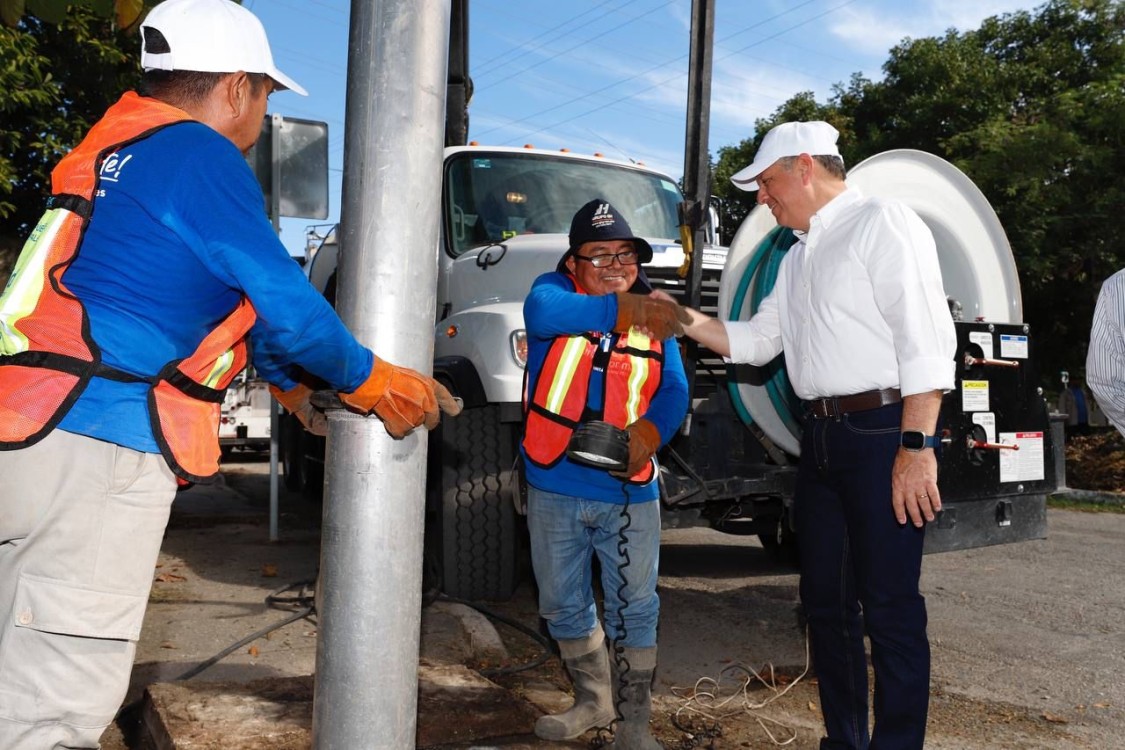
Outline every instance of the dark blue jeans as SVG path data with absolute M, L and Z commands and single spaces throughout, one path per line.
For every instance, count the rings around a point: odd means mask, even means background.
M 930 661 L 925 603 L 919 588 L 924 529 L 896 523 L 891 504 L 891 474 L 899 442 L 901 403 L 821 420 L 806 420 L 794 504 L 794 517 L 800 541 L 801 598 L 809 623 L 811 645 L 827 736 L 821 743 L 822 750 L 919 750 L 923 747 L 928 706 Z M 874 677 L 874 732 L 868 733 L 868 687 L 863 628 L 870 638 Z

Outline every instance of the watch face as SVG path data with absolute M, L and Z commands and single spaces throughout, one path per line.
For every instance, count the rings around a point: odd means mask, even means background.
M 901 434 L 901 445 L 908 450 L 912 450 L 917 451 L 922 449 L 925 445 L 925 434 L 919 431 L 903 431 Z

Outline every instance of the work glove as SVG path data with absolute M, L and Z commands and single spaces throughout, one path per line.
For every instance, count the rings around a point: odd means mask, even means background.
M 272 396 L 289 412 L 296 416 L 308 432 L 322 437 L 327 435 L 328 429 L 327 419 L 323 412 L 315 408 L 310 402 L 310 397 L 313 392 L 311 388 L 303 384 L 299 384 L 290 390 L 282 391 L 276 386 L 272 385 L 268 388 Z
M 631 327 L 637 327 L 647 332 L 655 339 L 663 340 L 673 336 L 683 336 L 683 324 L 691 323 L 691 318 L 687 311 L 674 302 L 654 298 L 647 295 L 617 292 L 617 317 L 613 330 L 618 333 L 626 333 Z
M 452 417 L 460 413 L 461 407 L 445 387 L 432 378 L 421 374 L 411 369 L 397 366 L 375 357 L 370 376 L 352 393 L 339 393 L 340 400 L 351 410 L 365 415 L 374 412 L 383 422 L 388 433 L 395 438 L 401 438 L 420 425 L 432 430 L 440 421 L 439 409 Z
M 661 445 L 661 438 L 657 428 L 651 421 L 641 418 L 627 426 L 629 452 L 628 467 L 625 472 L 610 472 L 625 479 L 633 476 L 645 468 L 646 463 L 652 458 Z

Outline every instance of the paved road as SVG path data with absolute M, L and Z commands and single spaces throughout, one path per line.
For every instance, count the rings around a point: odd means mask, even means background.
M 934 669 L 928 748 L 939 750 L 1125 748 L 1125 515 L 1051 510 L 1047 540 L 927 556 L 922 585 L 928 602 Z M 739 664 L 758 669 L 770 663 L 789 679 L 800 674 L 805 663 L 804 637 L 797 618 L 797 575 L 778 564 L 753 540 L 700 529 L 666 530 L 661 563 L 660 666 L 655 687 L 658 736 L 669 744 L 684 738 L 671 721 L 676 710 L 701 706 L 684 698 L 702 678 L 722 679 L 725 698 L 734 686 Z M 262 603 L 262 597 L 277 585 L 309 575 L 316 567 L 315 520 L 285 515 L 281 544 L 265 542 L 261 517 L 248 536 L 233 525 L 182 525 L 168 538 L 138 659 L 138 675 L 167 680 L 224 644 L 282 616 Z M 761 710 L 744 707 L 771 699 L 767 689 L 752 689 L 709 714 L 722 716 L 723 738 L 718 747 L 771 747 L 766 727 L 780 739 L 795 731 L 794 750 L 816 749 L 819 719 L 815 689 L 806 678 Z M 213 666 L 205 679 L 309 673 L 315 649 L 315 629 L 302 620 Z M 263 514 L 267 487 L 261 463 L 232 466 L 230 481 L 250 501 L 234 513 Z M 525 580 L 514 599 L 495 608 L 537 628 L 533 584 Z M 517 633 L 499 628 L 514 653 L 534 651 Z M 552 670 L 540 670 L 528 678 L 567 684 L 555 661 Z M 238 634 L 221 629 L 237 622 Z
M 925 558 L 922 586 L 928 605 L 933 656 L 933 701 L 928 748 L 1125 748 L 1125 515 L 1050 510 L 1047 540 L 932 555 Z M 669 699 L 672 685 L 688 686 L 734 662 L 759 667 L 768 661 L 792 674 L 804 661 L 804 640 L 795 619 L 797 576 L 777 568 L 757 543 L 704 530 L 666 531 L 662 551 L 661 681 Z M 798 747 L 815 747 L 816 721 L 810 721 L 816 692 L 810 689 L 783 696 L 767 713 L 799 729 Z M 764 736 L 758 727 L 750 727 L 747 739 Z

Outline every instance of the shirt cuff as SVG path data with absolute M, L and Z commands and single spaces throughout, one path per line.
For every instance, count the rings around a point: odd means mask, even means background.
M 951 391 L 955 384 L 955 368 L 956 364 L 953 360 L 943 357 L 916 358 L 908 362 L 901 362 L 899 368 L 900 390 L 903 397 L 938 390 L 945 392 Z
M 776 356 L 776 352 L 770 353 L 771 343 L 755 333 L 753 327 L 746 321 L 734 321 L 720 320 L 726 331 L 731 355 L 722 357 L 725 363 L 740 363 L 758 365 L 766 364 Z

